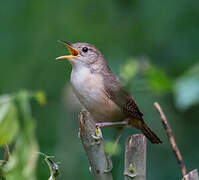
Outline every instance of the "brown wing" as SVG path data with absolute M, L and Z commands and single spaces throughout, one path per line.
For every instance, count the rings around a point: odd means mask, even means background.
M 131 117 L 134 119 L 138 119 L 142 120 L 142 118 L 143 114 L 140 111 L 136 103 L 129 93 L 128 94 L 122 86 L 118 78 L 117 78 L 110 70 L 108 74 L 103 74 L 104 80 L 105 92 L 107 96 L 119 106 L 127 117 Z
M 132 97 L 128 94 L 126 94 L 126 102 L 127 100 L 125 107 L 123 107 L 123 109 L 124 113 L 128 115 L 129 116 L 133 117 L 137 119 L 142 119 L 143 113 L 141 112 L 140 111 L 136 103 Z
M 134 119 L 142 119 L 143 113 L 141 113 L 136 103 L 132 97 L 126 92 L 122 89 L 118 90 L 111 89 L 106 88 L 106 92 L 107 96 L 119 106 L 127 117 L 132 117 Z

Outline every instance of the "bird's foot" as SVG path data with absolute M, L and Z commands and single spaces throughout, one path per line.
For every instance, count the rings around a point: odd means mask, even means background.
M 96 123 L 96 127 L 100 128 L 101 127 L 120 127 L 127 126 L 128 125 L 128 121 L 123 121 L 119 122 L 106 122 Z

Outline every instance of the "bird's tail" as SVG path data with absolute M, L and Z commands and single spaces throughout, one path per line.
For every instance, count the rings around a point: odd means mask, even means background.
M 146 125 L 143 121 L 142 124 L 140 128 L 139 128 L 141 131 L 147 138 L 151 143 L 153 143 L 158 144 L 163 142 L 159 139 L 159 138 L 147 125 L 147 123 Z

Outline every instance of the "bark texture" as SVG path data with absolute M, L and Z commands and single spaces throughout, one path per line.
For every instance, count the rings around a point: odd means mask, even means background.
M 125 167 L 124 172 L 125 180 L 146 180 L 146 139 L 144 135 L 140 134 L 136 134 L 128 138 L 126 142 L 125 151 Z
M 110 158 L 105 154 L 104 145 L 104 141 L 102 137 L 101 130 L 96 128 L 95 122 L 93 120 L 88 111 L 84 110 L 82 110 L 79 117 L 80 129 L 80 135 L 84 149 L 85 149 L 90 165 L 91 169 L 90 169 L 94 176 L 94 180 L 112 180 L 112 173 L 111 175 L 112 164 Z
M 184 176 L 182 180 L 198 180 L 198 173 L 197 169 L 195 169 L 189 173 L 188 174 Z

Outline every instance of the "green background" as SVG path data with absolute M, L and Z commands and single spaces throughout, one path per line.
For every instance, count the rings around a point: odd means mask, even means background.
M 42 90 L 46 92 L 48 103 L 42 108 L 32 101 L 33 115 L 36 120 L 36 134 L 40 147 L 40 151 L 50 155 L 55 155 L 55 160 L 60 161 L 61 176 L 57 179 L 93 179 L 89 169 L 89 165 L 78 135 L 78 123 L 77 119 L 79 110 L 70 95 L 70 77 L 71 67 L 69 63 L 56 63 L 55 58 L 66 53 L 65 49 L 55 41 L 59 39 L 71 42 L 88 42 L 94 44 L 105 56 L 112 70 L 119 76 L 121 67 L 127 63 L 129 58 L 133 57 L 138 59 L 142 57 L 149 59 L 151 63 L 161 69 L 175 86 L 177 79 L 183 77 L 185 72 L 197 65 L 199 58 L 199 22 L 199 1 L 175 0 L 162 1 L 148 0 L 103 0 L 97 1 L 81 0 L 41 0 L 18 0 L 0 1 L 0 15 L 1 19 L 0 32 L 1 41 L 0 46 L 0 93 L 12 93 L 22 89 L 35 90 Z M 173 90 L 157 93 L 152 89 L 144 88 L 140 77 L 135 77 L 129 84 L 129 91 L 134 97 L 144 115 L 145 120 L 160 137 L 164 143 L 160 145 L 147 144 L 147 179 L 155 180 L 182 179 L 177 163 L 167 139 L 159 117 L 153 105 L 154 101 L 158 101 L 162 105 L 171 126 L 187 167 L 188 171 L 199 167 L 199 150 L 198 135 L 199 123 L 198 119 L 199 105 L 195 103 L 184 109 L 180 109 L 176 104 L 176 95 Z M 123 153 L 121 152 L 113 158 L 113 171 L 115 179 L 122 179 L 123 171 Z M 40 158 L 37 171 L 38 180 L 48 179 L 49 175 L 48 168 Z M 128 127 L 123 134 L 120 144 L 123 150 L 126 136 L 138 131 L 134 129 Z M 116 131 L 108 129 L 105 133 L 106 139 L 114 138 L 111 134 Z M 190 93 L 193 88 L 187 85 L 183 94 Z M 199 75 L 199 68 L 194 75 Z M 198 98 L 199 94 L 193 98 Z M 195 84 L 198 89 L 199 85 Z

